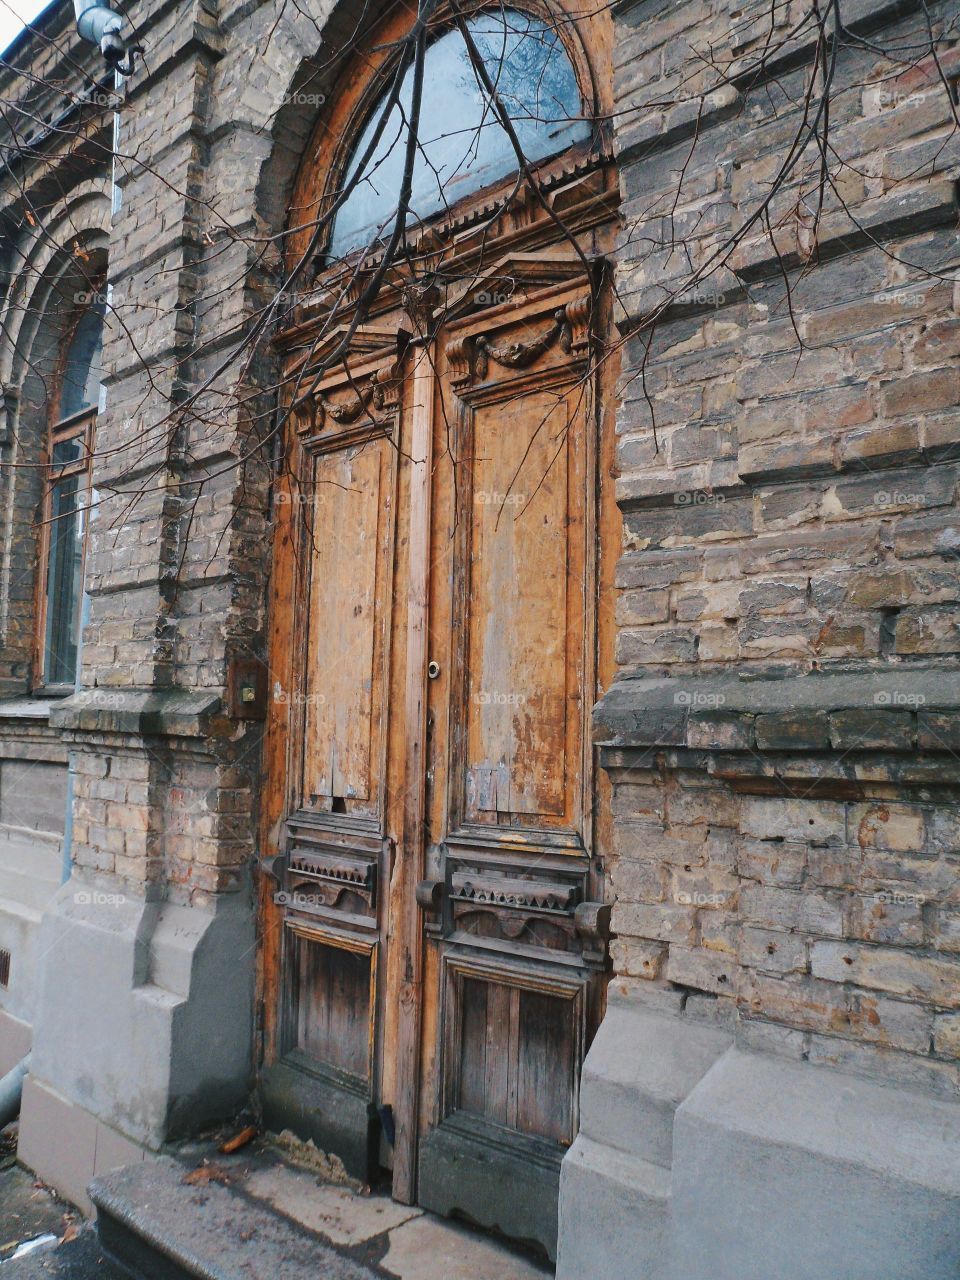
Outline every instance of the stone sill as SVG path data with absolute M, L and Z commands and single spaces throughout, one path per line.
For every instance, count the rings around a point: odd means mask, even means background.
M 53 727 L 69 731 L 130 734 L 142 736 L 210 737 L 232 731 L 232 727 L 223 715 L 221 699 L 218 695 L 177 689 L 144 691 L 130 690 L 90 689 L 81 691 L 59 702 L 51 711 L 50 722 Z
M 593 741 L 609 757 L 611 751 L 655 747 L 762 754 L 772 752 L 803 753 L 872 752 L 937 755 L 955 758 L 960 749 L 960 671 L 945 669 L 897 669 L 852 672 L 785 673 L 756 678 L 735 672 L 672 678 L 625 676 L 618 678 L 593 710 Z
M 23 696 L 6 699 L 0 699 L 0 722 L 5 720 L 28 721 L 47 723 L 52 709 L 59 704 L 57 699 Z

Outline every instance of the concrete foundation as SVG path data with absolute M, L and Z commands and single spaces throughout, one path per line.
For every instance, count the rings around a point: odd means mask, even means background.
M 583 1130 L 564 1161 L 561 1180 L 558 1280 L 574 1280 L 588 1273 L 610 1280 L 807 1280 L 954 1280 L 960 1272 L 960 1105 L 825 1068 L 732 1046 L 732 1036 L 683 1018 L 614 1002 L 588 1057 L 582 1085 Z
M 141 1149 L 156 1150 L 165 1141 L 235 1112 L 250 1091 L 255 941 L 250 892 L 219 896 L 209 910 L 147 901 L 73 879 L 63 886 L 45 916 L 41 931 L 43 956 L 31 1074 L 27 1081 L 21 1125 L 21 1159 L 70 1198 L 83 1201 L 85 1184 L 98 1168 L 97 1148 L 114 1140 L 123 1144 L 124 1164 Z
M 29 1052 L 32 1036 L 30 1025 L 0 1009 L 0 1076 L 4 1075 L 13 1067 Z
M 89 1112 L 67 1100 L 29 1075 L 24 1085 L 18 1146 L 18 1160 L 88 1215 L 94 1211 L 87 1189 L 92 1178 L 119 1168 L 140 1163 L 151 1156 L 146 1149 L 100 1121 Z

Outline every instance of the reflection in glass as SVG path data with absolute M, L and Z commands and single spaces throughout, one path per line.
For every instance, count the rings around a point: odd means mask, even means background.
M 68 438 L 59 441 L 54 444 L 52 452 L 52 464 L 55 470 L 80 460 L 83 455 L 84 438 L 82 431 Z
M 60 421 L 83 410 L 97 406 L 101 377 L 101 361 L 103 340 L 104 312 L 102 305 L 88 307 L 81 317 L 72 335 L 66 354 L 59 410 Z
M 473 192 L 517 170 L 517 154 L 478 80 L 460 31 L 452 29 L 431 45 L 426 54 L 418 149 L 413 176 L 410 222 L 426 220 Z M 584 114 L 574 71 L 556 31 L 538 18 L 507 9 L 473 15 L 466 23 L 502 104 L 516 131 L 525 159 L 532 162 L 551 156 L 590 136 L 591 127 Z M 413 77 L 411 66 L 375 151 L 360 181 L 335 218 L 329 254 L 335 259 L 390 234 L 401 187 Z M 354 175 L 376 129 L 384 103 L 382 98 L 361 135 L 346 171 L 346 179 Z
M 79 504 L 82 475 L 74 474 L 55 482 L 51 490 L 49 544 L 46 591 L 46 626 L 44 664 L 45 682 L 49 684 L 72 684 L 75 678 L 77 658 L 83 541 L 83 513 Z

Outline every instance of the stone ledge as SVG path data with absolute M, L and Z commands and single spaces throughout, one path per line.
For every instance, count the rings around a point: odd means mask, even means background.
M 892 1088 L 834 1069 L 733 1049 L 722 1057 L 678 1109 L 674 1132 L 671 1231 L 673 1278 L 710 1275 L 713 1280 L 739 1280 L 752 1274 L 755 1259 L 774 1260 L 763 1273 L 768 1280 L 795 1280 L 813 1275 L 822 1280 L 954 1280 L 960 1264 L 960 1106 L 905 1088 Z
M 314 1280 L 318 1275 L 333 1280 L 374 1280 L 385 1273 L 351 1257 L 284 1215 L 212 1180 L 204 1185 L 201 1194 L 185 1180 L 186 1169 L 167 1156 L 100 1175 L 90 1184 L 89 1193 L 98 1211 L 98 1229 L 105 1248 L 136 1274 L 147 1274 L 156 1279 L 193 1276 L 206 1280 L 238 1280 L 251 1274 L 283 1276 L 288 1280 Z
M 737 673 L 668 677 L 624 676 L 616 680 L 593 710 L 593 744 L 606 749 L 669 747 L 693 750 L 756 753 L 863 752 L 952 754 L 960 744 L 960 670 L 918 668 L 842 672 L 787 673 L 753 678 Z
M 21 696 L 4 699 L 0 699 L 0 722 L 7 721 L 32 721 L 40 723 L 47 723 L 52 708 L 58 705 L 57 701 L 50 699 L 44 699 L 27 696 Z
M 826 451 L 816 457 L 809 441 L 767 441 L 742 448 L 738 457 L 694 464 L 678 470 L 640 470 L 619 477 L 616 486 L 617 505 L 625 513 L 674 510 L 678 518 L 703 510 L 705 496 L 721 516 L 723 504 L 748 501 L 762 488 L 773 484 L 789 487 L 812 481 L 835 483 L 842 480 L 859 480 L 869 471 L 877 473 L 877 492 L 896 486 L 899 476 L 916 478 L 917 482 L 930 483 L 930 478 L 942 478 L 946 487 L 956 478 L 956 464 L 947 455 L 953 444 L 924 450 L 919 444 L 908 454 L 894 437 L 890 448 L 871 452 L 869 466 L 851 451 L 842 456 L 841 446 L 850 444 L 850 435 L 843 432 L 818 438 Z M 855 384 L 839 383 L 832 389 L 842 392 Z M 882 428 L 873 433 L 879 442 L 884 432 Z M 719 420 L 708 425 L 726 425 Z
M 207 737 L 231 732 L 231 726 L 223 714 L 221 698 L 217 695 L 174 689 L 153 691 L 91 689 L 78 692 L 57 705 L 50 713 L 50 725 L 59 729 L 84 732 L 119 733 L 147 736 Z
M 614 1121 L 621 1132 L 643 1133 L 652 1105 L 660 1102 L 660 1078 L 676 1089 L 669 1182 L 655 1182 L 656 1167 L 582 1132 L 565 1158 L 562 1173 L 558 1280 L 577 1280 L 597 1272 L 590 1260 L 604 1259 L 603 1280 L 686 1280 L 707 1276 L 714 1280 L 889 1280 L 956 1280 L 960 1258 L 960 1105 L 902 1084 L 881 1083 L 847 1071 L 723 1044 L 728 1038 L 718 1026 L 712 1046 L 703 1046 L 704 1025 L 699 1020 L 650 1008 L 645 995 L 623 1000 L 612 1058 L 623 1081 Z M 586 1060 L 580 1100 L 587 1113 L 605 1105 L 602 1086 L 606 1070 L 589 1070 L 610 1037 L 608 1012 Z M 703 1069 L 677 1087 L 668 1070 L 673 1062 L 684 1063 L 690 1050 Z

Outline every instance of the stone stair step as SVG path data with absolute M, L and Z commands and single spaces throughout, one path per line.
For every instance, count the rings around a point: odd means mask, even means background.
M 611 999 L 603 1024 L 585 1061 L 580 1088 L 580 1132 L 592 1140 L 667 1169 L 671 1168 L 674 1116 L 679 1105 L 731 1044 L 731 1035 L 712 1026 L 684 1023 L 681 1027 L 677 1018 L 637 1008 L 635 1004 Z
M 315 1236 L 263 1204 L 211 1179 L 200 1184 L 185 1182 L 187 1168 L 166 1156 L 111 1172 L 92 1181 L 88 1193 L 98 1212 L 98 1233 L 103 1247 L 112 1258 L 148 1280 L 183 1280 L 186 1276 L 206 1280 L 315 1280 L 373 1280 L 386 1274 Z
M 604 1280 L 666 1280 L 664 1260 L 669 1240 L 671 1201 L 671 1174 L 661 1166 L 579 1135 L 564 1161 L 561 1176 L 561 1196 L 567 1218 L 561 1222 L 556 1280 L 581 1280 L 585 1277 L 602 1274 Z M 598 1258 L 597 1240 L 604 1241 L 602 1258 Z

